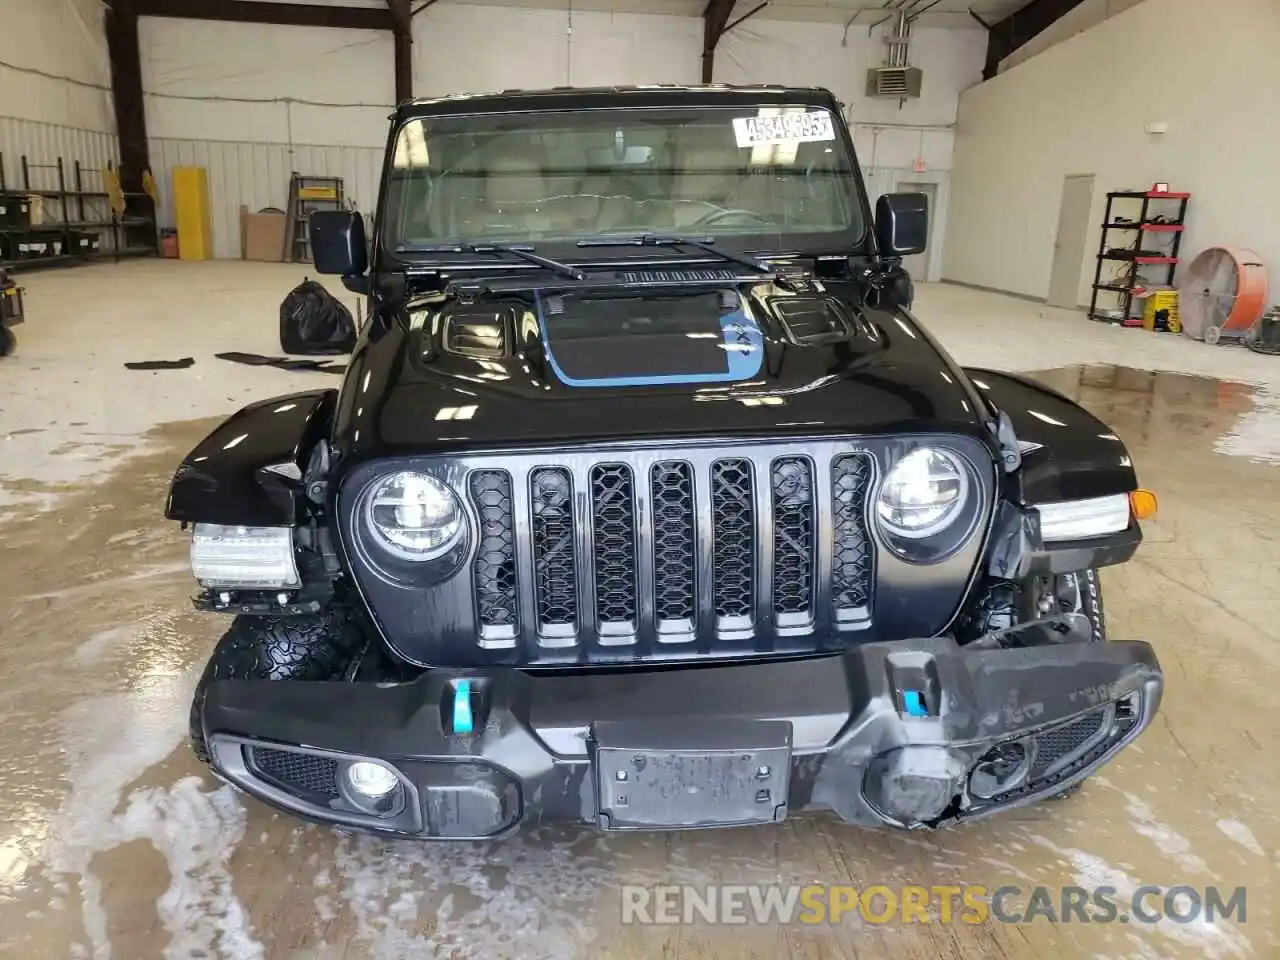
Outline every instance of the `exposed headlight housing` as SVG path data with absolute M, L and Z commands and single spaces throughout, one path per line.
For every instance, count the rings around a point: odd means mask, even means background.
M 1036 505 L 1040 516 L 1041 538 L 1045 543 L 1079 540 L 1101 537 L 1123 532 L 1130 525 L 1130 498 L 1126 493 L 1103 497 L 1043 503 Z
M 193 528 L 190 555 L 192 572 L 196 580 L 205 588 L 248 589 L 277 589 L 298 587 L 300 583 L 291 528 L 232 526 L 198 523 Z
M 400 471 L 376 482 L 364 500 L 365 523 L 382 548 L 399 559 L 418 562 L 435 559 L 449 552 L 465 535 L 467 523 L 462 505 L 450 487 L 430 474 L 414 471 Z
M 881 486 L 876 505 L 878 519 L 885 531 L 893 537 L 917 540 L 928 538 L 946 529 L 963 513 L 970 491 L 969 472 L 957 456 L 941 448 L 921 447 L 908 454 L 891 468 Z

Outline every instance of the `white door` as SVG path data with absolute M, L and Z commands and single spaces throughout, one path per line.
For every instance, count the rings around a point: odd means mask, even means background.
M 1064 183 L 1047 301 L 1050 305 L 1074 309 L 1079 306 L 1079 290 L 1085 245 L 1089 230 L 1094 184 L 1094 175 L 1073 175 L 1065 178 Z
M 896 192 L 925 194 L 927 198 L 927 208 L 929 217 L 928 242 L 925 251 L 919 254 L 904 258 L 903 265 L 915 283 L 922 283 L 928 281 L 932 242 L 937 213 L 937 183 L 931 182 L 899 181 L 895 188 Z

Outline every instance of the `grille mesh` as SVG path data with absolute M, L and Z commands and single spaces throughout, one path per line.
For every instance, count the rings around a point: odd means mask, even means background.
M 772 491 L 774 514 L 774 548 L 773 603 L 775 614 L 794 615 L 810 612 L 812 605 L 815 525 L 812 466 L 807 459 L 798 457 L 776 459 L 772 469 Z
M 539 625 L 570 626 L 577 622 L 576 552 L 574 536 L 572 483 L 570 473 L 562 468 L 541 468 L 533 470 L 530 477 L 533 553 L 535 573 L 535 598 Z
M 752 618 L 755 601 L 755 526 L 754 487 L 751 463 L 744 459 L 727 459 L 714 462 L 711 471 L 711 495 L 714 531 L 713 570 L 714 601 L 717 616 L 721 618 Z
M 632 471 L 625 464 L 601 464 L 591 470 L 592 523 L 595 571 L 596 613 L 599 623 L 634 623 L 636 619 L 637 560 L 635 534 L 635 512 Z
M 337 783 L 338 762 L 332 758 L 262 747 L 253 747 L 252 752 L 252 763 L 260 775 L 292 793 L 325 798 L 337 798 L 339 794 Z
M 488 627 L 515 627 L 518 620 L 512 490 L 511 475 L 505 471 L 478 471 L 470 477 L 470 493 L 480 521 L 480 540 L 473 566 L 477 604 L 480 623 Z
M 837 457 L 832 464 L 833 554 L 832 587 L 832 604 L 837 612 L 867 608 L 870 602 L 871 560 L 870 541 L 865 518 L 865 507 L 871 476 L 870 461 L 859 454 Z
M 693 620 L 695 613 L 695 525 L 693 475 L 689 463 L 669 461 L 653 465 L 651 476 L 651 494 L 653 503 L 655 610 L 659 621 Z
M 1094 711 L 1066 724 L 1047 730 L 1035 736 L 1036 750 L 1035 760 L 1029 778 L 1031 782 L 1039 780 L 1052 765 L 1080 748 L 1098 733 L 1104 720 L 1105 710 Z
M 760 653 L 772 646 L 804 646 L 798 638 L 819 632 L 826 642 L 828 628 L 861 629 L 868 623 L 873 602 L 874 555 L 865 512 L 875 469 L 870 455 L 839 450 L 826 457 L 796 450 L 774 458 L 727 451 L 719 457 L 682 452 L 676 457 L 615 454 L 611 460 L 521 464 L 520 457 L 471 470 L 465 486 L 479 523 L 477 551 L 470 567 L 480 645 L 493 649 L 616 646 L 704 642 L 708 651 L 750 643 Z

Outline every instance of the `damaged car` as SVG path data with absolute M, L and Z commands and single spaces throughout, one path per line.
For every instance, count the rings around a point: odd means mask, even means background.
M 848 127 L 829 91 L 786 87 L 652 87 L 501 92 L 405 102 L 393 114 L 376 211 L 314 213 L 310 226 L 316 269 L 366 300 L 342 385 L 261 400 L 238 411 L 197 445 L 175 471 L 164 513 L 188 531 L 197 607 L 228 619 L 191 702 L 190 743 L 216 774 L 256 799 L 305 819 L 408 839 L 488 839 L 528 825 L 573 821 L 613 832 L 772 824 L 803 810 L 823 810 L 847 822 L 916 830 L 967 821 L 1070 794 L 1150 725 L 1162 699 L 1163 675 L 1151 644 L 1108 637 L 1099 571 L 1132 558 L 1155 506 L 1119 436 L 1073 401 L 1021 375 L 958 366 L 915 314 L 904 258 L 926 249 L 930 214 L 922 194 L 867 195 Z

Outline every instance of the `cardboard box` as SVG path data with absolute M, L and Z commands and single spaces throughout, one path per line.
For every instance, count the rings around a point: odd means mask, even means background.
M 246 260 L 268 262 L 284 262 L 284 251 L 286 215 L 278 213 L 250 213 L 247 206 L 242 205 L 240 209 L 242 258 Z

